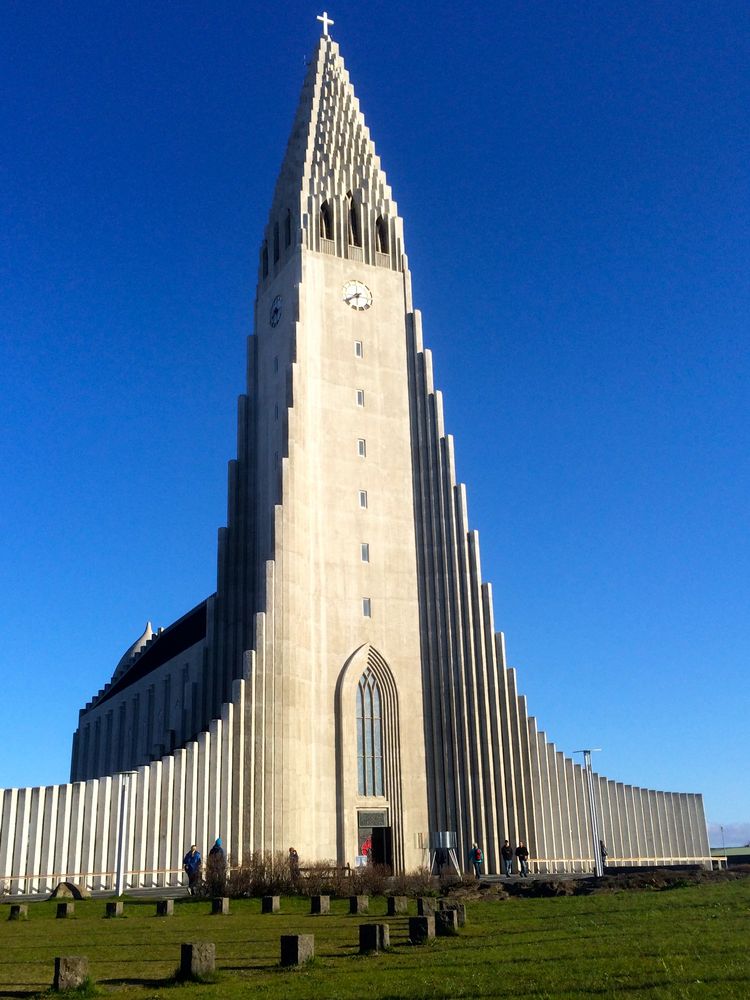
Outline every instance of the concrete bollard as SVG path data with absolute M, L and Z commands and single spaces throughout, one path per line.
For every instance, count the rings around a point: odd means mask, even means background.
M 110 901 L 106 903 L 106 918 L 113 918 L 122 917 L 124 913 L 124 905 L 122 901 Z
M 229 907 L 230 901 L 228 897 L 221 897 L 212 899 L 212 915 L 228 915 L 230 911 Z
M 301 934 L 303 935 L 283 935 L 280 940 L 281 948 L 281 955 L 280 960 L 282 966 L 299 966 L 311 960 L 314 956 L 314 935 Z
M 457 934 L 458 930 L 458 916 L 456 911 L 452 909 L 441 909 L 434 914 L 435 926 L 435 931 L 438 936 L 453 936 Z
M 322 915 L 330 913 L 330 896 L 326 895 L 311 896 L 311 906 L 310 911 L 311 915 Z
M 185 979 L 195 979 L 215 972 L 215 943 L 181 943 L 180 978 Z
M 174 903 L 173 899 L 166 899 L 156 901 L 156 916 L 163 916 L 161 917 L 173 916 L 174 912 Z
M 377 953 L 390 947 L 389 925 L 386 923 L 375 923 L 373 924 L 361 924 L 359 928 L 359 954 Z
M 419 916 L 427 916 L 435 913 L 437 906 L 436 900 L 431 897 L 418 897 L 417 902 L 417 911 Z
M 28 906 L 25 904 L 11 904 L 8 920 L 24 920 L 28 919 Z
M 88 958 L 80 956 L 55 957 L 54 971 L 53 990 L 60 991 L 78 988 L 83 985 L 88 976 Z
M 350 896 L 350 907 L 349 912 L 353 915 L 358 915 L 367 914 L 369 911 L 369 896 L 365 895 Z
M 280 896 L 262 896 L 262 902 L 261 911 L 263 914 L 280 912 Z
M 56 912 L 56 916 L 58 919 L 62 919 L 73 916 L 75 908 L 74 903 L 70 902 L 61 902 L 57 904 Z
M 428 915 L 409 918 L 409 938 L 412 944 L 418 945 L 423 944 L 435 937 L 435 917 L 433 913 Z
M 452 910 L 456 912 L 457 916 L 457 924 L 459 928 L 466 926 L 466 909 L 465 904 L 455 902 L 447 900 L 441 900 L 440 905 L 440 910 Z
M 388 916 L 393 916 L 407 914 L 408 910 L 408 897 L 404 896 L 389 896 L 387 899 L 387 912 Z

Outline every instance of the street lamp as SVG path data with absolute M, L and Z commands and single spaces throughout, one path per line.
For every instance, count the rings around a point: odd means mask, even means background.
M 601 851 L 601 839 L 599 830 L 598 817 L 594 792 L 593 776 L 591 762 L 591 753 L 596 752 L 601 752 L 601 748 L 592 748 L 573 751 L 584 755 L 584 765 L 587 783 L 590 815 L 590 831 L 592 840 L 595 872 L 596 877 L 603 877 L 603 861 Z

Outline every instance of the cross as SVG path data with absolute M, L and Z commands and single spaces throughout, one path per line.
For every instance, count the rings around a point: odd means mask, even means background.
M 322 15 L 318 15 L 316 19 L 322 23 L 323 27 L 323 36 L 328 36 L 328 27 L 336 23 L 328 16 L 327 11 L 324 11 Z

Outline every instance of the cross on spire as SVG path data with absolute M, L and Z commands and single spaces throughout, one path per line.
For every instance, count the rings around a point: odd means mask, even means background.
M 335 22 L 328 16 L 327 11 L 323 11 L 322 15 L 318 15 L 316 19 L 322 23 L 323 27 L 323 36 L 328 36 L 329 32 L 328 31 L 329 26 L 334 24 Z

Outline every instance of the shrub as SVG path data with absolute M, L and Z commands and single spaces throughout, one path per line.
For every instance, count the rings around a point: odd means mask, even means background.
M 353 869 L 348 881 L 348 895 L 384 895 L 391 875 L 390 868 L 382 865 L 369 864 L 364 867 Z
M 235 898 L 239 897 L 271 895 L 292 894 L 296 891 L 295 881 L 292 877 L 288 856 L 282 852 L 253 852 L 243 864 L 238 866 L 231 866 L 230 874 L 226 884 L 225 893 Z
M 200 888 L 200 894 L 215 898 L 227 895 L 228 878 L 227 873 L 227 863 L 223 856 L 209 855 L 206 860 L 203 882 Z
M 394 876 L 391 883 L 390 894 L 414 897 L 437 894 L 436 881 L 430 871 L 425 865 L 411 872 Z

